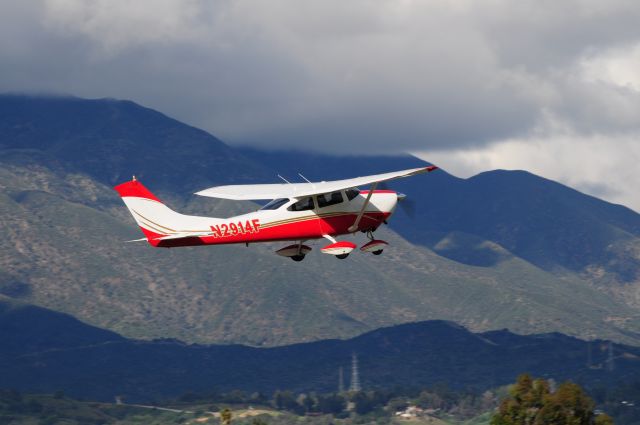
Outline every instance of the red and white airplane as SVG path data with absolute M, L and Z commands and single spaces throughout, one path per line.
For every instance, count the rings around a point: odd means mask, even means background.
M 377 190 L 378 184 L 385 181 L 430 172 L 438 168 L 434 166 L 418 168 L 344 180 L 325 182 L 217 186 L 197 192 L 197 195 L 234 200 L 272 200 L 257 211 L 224 219 L 180 214 L 167 207 L 135 178 L 114 188 L 120 195 L 150 244 L 155 247 L 173 247 L 282 241 L 297 242 L 275 252 L 280 255 L 300 262 L 312 249 L 303 242 L 315 239 L 327 239 L 331 244 L 321 248 L 321 252 L 345 259 L 357 246 L 352 242 L 335 240 L 337 236 L 355 233 L 359 231 L 366 233 L 370 241 L 359 249 L 379 256 L 388 243 L 374 238 L 372 233 L 391 216 L 398 202 L 405 196 L 392 190 Z M 358 190 L 357 186 L 370 185 L 370 190 Z

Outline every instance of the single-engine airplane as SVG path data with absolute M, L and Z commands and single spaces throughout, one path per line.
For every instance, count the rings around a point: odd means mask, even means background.
M 155 247 L 174 247 L 282 241 L 297 242 L 278 250 L 277 254 L 301 262 L 311 250 L 304 242 L 316 239 L 326 239 L 331 243 L 320 250 L 343 260 L 358 246 L 349 241 L 336 241 L 337 236 L 361 232 L 365 233 L 370 241 L 359 249 L 379 256 L 388 243 L 374 238 L 373 232 L 392 215 L 398 202 L 404 199 L 405 195 L 389 190 L 378 190 L 377 186 L 382 182 L 434 171 L 437 166 L 424 167 L 337 181 L 296 183 L 217 186 L 200 191 L 196 195 L 233 200 L 272 200 L 257 211 L 224 219 L 209 217 L 184 215 L 172 210 L 165 205 L 135 178 L 114 188 L 118 192 L 144 234 L 148 243 Z M 370 185 L 370 190 L 360 190 L 356 187 Z

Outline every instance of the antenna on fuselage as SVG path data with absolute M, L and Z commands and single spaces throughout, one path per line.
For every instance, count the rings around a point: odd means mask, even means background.
M 300 173 L 297 174 L 302 178 L 308 183 L 312 183 L 312 182 L 308 180 L 305 176 Z
M 290 182 L 280 175 L 278 173 L 277 176 L 285 182 L 289 184 L 291 184 Z

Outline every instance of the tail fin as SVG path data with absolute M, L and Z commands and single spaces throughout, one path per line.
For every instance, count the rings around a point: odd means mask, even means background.
M 198 224 L 202 217 L 189 216 L 178 213 L 170 209 L 163 203 L 134 177 L 132 181 L 127 182 L 114 187 L 120 196 L 151 245 L 156 246 L 160 244 L 161 239 L 169 236 L 183 233 L 185 228 L 194 231 L 193 226 Z

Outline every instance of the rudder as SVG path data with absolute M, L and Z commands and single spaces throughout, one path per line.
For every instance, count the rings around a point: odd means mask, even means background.
M 150 191 L 140 182 L 134 177 L 131 181 L 120 184 L 113 188 L 119 194 L 138 225 L 151 245 L 157 246 L 159 242 L 158 239 L 176 232 L 170 223 L 182 215 L 173 211 L 165 205 Z

